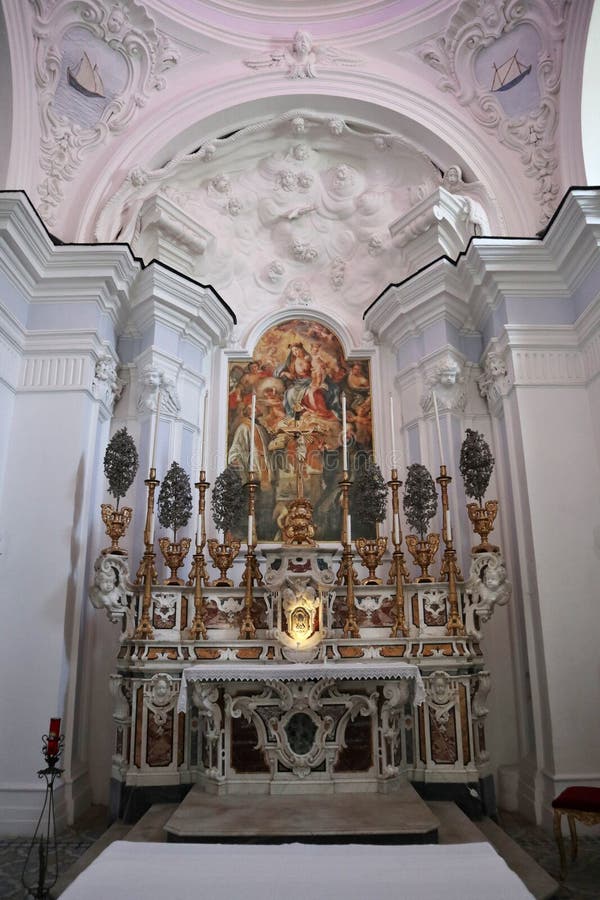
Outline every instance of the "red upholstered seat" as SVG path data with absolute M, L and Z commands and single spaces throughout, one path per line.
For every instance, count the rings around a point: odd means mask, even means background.
M 600 788 L 587 786 L 574 786 L 564 789 L 552 802 L 552 808 L 580 810 L 590 812 L 600 812 Z

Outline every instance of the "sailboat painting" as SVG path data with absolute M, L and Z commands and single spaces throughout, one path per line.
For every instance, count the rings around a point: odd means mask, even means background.
M 494 73 L 492 81 L 491 90 L 493 92 L 510 90 L 522 81 L 526 76 L 530 74 L 532 66 L 525 66 L 517 59 L 517 51 L 511 57 L 499 66 L 494 63 Z
M 475 74 L 483 92 L 487 92 L 499 102 L 506 116 L 512 118 L 530 114 L 540 107 L 541 95 L 536 70 L 541 51 L 540 36 L 530 24 L 524 23 L 503 34 L 479 52 L 475 61 Z
M 123 93 L 127 85 L 128 73 L 126 60 L 121 53 L 83 27 L 75 26 L 67 31 L 63 38 L 60 76 L 53 100 L 54 111 L 80 127 L 92 128 L 100 121 L 108 105 L 114 98 Z
M 91 62 L 86 52 L 84 52 L 82 57 L 76 68 L 67 67 L 67 76 L 70 86 L 89 97 L 96 97 L 105 98 L 104 86 L 96 65 Z

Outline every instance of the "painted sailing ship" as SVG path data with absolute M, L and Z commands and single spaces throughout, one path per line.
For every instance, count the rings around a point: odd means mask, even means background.
M 531 72 L 532 65 L 524 66 L 517 58 L 517 51 L 515 54 L 499 66 L 494 63 L 494 75 L 490 91 L 497 92 L 508 90 L 516 85 Z
M 105 98 L 104 86 L 96 65 L 92 65 L 87 53 L 84 52 L 78 66 L 73 68 L 67 66 L 67 76 L 69 84 L 75 89 L 87 96 Z

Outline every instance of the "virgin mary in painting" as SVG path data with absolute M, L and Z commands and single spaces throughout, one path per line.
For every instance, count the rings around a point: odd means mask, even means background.
M 257 528 L 259 540 L 280 540 L 282 527 L 289 505 L 300 489 L 313 505 L 317 540 L 336 541 L 340 539 L 341 519 L 338 484 L 342 473 L 342 432 L 341 395 L 345 392 L 347 400 L 347 439 L 351 471 L 361 457 L 370 455 L 372 448 L 372 428 L 370 408 L 370 381 L 368 360 L 346 360 L 340 341 L 334 333 L 320 323 L 294 319 L 268 329 L 258 342 L 252 360 L 230 362 L 229 381 L 228 462 L 238 468 L 242 480 L 247 480 L 250 437 L 250 410 L 252 394 L 256 392 L 255 463 L 261 486 L 257 506 Z

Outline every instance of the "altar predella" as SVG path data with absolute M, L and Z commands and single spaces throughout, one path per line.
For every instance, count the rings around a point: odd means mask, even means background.
M 481 626 L 512 593 L 499 548 L 488 542 L 499 504 L 484 497 L 494 462 L 482 436 L 468 429 L 460 457 L 470 520 L 479 540 L 472 549 L 468 577 L 464 578 L 457 561 L 450 522 L 448 486 L 452 479 L 443 463 L 436 480 L 419 464 L 410 465 L 406 476 L 396 467 L 394 402 L 390 396 L 392 466 L 386 483 L 373 459 L 368 366 L 332 357 L 328 361 L 296 340 L 285 359 L 247 363 L 230 373 L 228 466 L 218 482 L 218 521 L 225 533 L 214 537 L 207 534 L 206 419 L 208 395 L 204 398 L 203 436 L 191 537 L 176 538 L 190 516 L 186 473 L 175 464 L 163 475 L 158 520 L 174 530 L 158 540 L 169 576 L 160 578 L 155 543 L 155 508 L 159 483 L 154 462 L 162 393 L 158 387 L 152 455 L 148 474 L 143 558 L 131 568 L 123 541 L 132 515 L 129 507 L 118 508 L 137 470 L 137 453 L 124 428 L 113 437 L 104 465 L 117 505 L 102 504 L 102 516 L 111 540 L 96 562 L 90 601 L 123 629 L 111 689 L 114 699 L 113 814 L 133 818 L 148 805 L 152 788 L 160 788 L 175 800 L 193 783 L 215 793 L 390 791 L 407 779 L 428 796 L 447 796 L 449 788 L 476 811 L 493 812 L 495 802 L 485 730 L 490 679 L 481 647 Z M 352 505 L 354 483 L 374 504 L 370 522 L 357 520 L 370 504 Z M 441 501 L 442 533 L 427 530 Z M 242 501 L 244 533 L 224 526 L 238 518 Z M 414 533 L 403 536 L 401 506 Z M 440 460 L 444 457 L 434 392 Z M 379 534 L 383 520 L 391 521 L 390 535 Z M 191 543 L 194 557 L 184 569 Z M 268 542 L 258 539 L 266 524 Z

